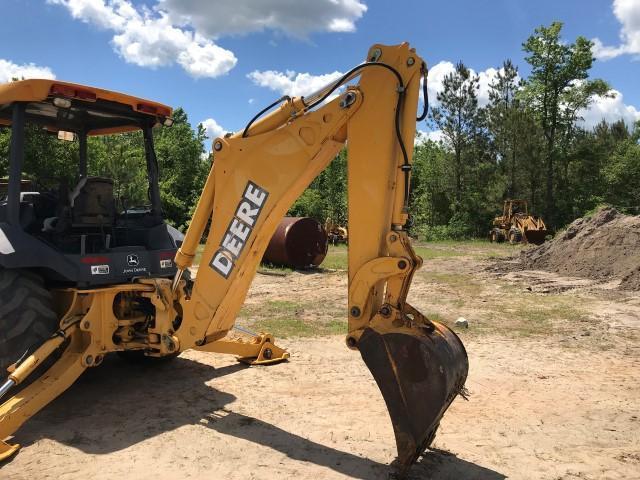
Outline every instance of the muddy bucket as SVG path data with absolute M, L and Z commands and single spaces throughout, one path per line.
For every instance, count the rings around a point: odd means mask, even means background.
M 525 230 L 523 233 L 523 237 L 526 242 L 531 243 L 538 245 L 542 244 L 545 240 L 547 235 L 547 230 Z
M 357 344 L 364 361 L 379 386 L 391 418 L 397 444 L 398 456 L 393 465 L 398 476 L 404 476 L 407 470 L 429 446 L 434 437 L 441 418 L 455 397 L 463 391 L 468 372 L 468 359 L 464 346 L 456 334 L 444 325 L 433 321 L 434 329 L 402 328 L 383 333 L 371 328 L 365 329 Z

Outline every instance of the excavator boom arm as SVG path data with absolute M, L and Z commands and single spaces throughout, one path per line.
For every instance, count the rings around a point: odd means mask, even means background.
M 420 85 L 427 66 L 406 43 L 396 46 L 373 45 L 365 62 L 310 98 L 286 98 L 276 111 L 250 124 L 243 132 L 213 141 L 215 161 L 193 219 L 175 262 L 180 270 L 189 266 L 209 218 L 211 227 L 191 296 L 182 303 L 184 323 L 176 333 L 182 348 L 201 348 L 224 337 L 231 329 L 271 236 L 294 201 L 346 144 L 348 156 L 349 277 L 347 346 L 360 352 L 383 393 L 394 427 L 398 449 L 397 469 L 404 472 L 429 445 L 442 414 L 463 387 L 468 369 L 466 353 L 458 337 L 445 326 L 429 320 L 406 302 L 411 280 L 422 261 L 414 252 L 404 227 L 408 219 L 409 185 Z M 358 74 L 359 84 L 347 88 L 331 101 L 327 96 Z
M 214 164 L 176 260 L 178 268 L 183 270 L 190 265 L 207 223 L 211 220 L 208 238 L 190 299 L 184 302 L 184 320 L 193 319 L 188 330 L 182 328 L 177 332 L 183 348 L 192 347 L 219 337 L 231 329 L 265 249 L 279 222 L 302 192 L 348 142 L 349 274 L 350 292 L 357 274 L 369 261 L 389 256 L 388 234 L 395 230 L 400 238 L 407 220 L 408 182 L 423 61 L 404 44 L 396 47 L 373 46 L 369 57 L 377 59 L 359 66 L 360 82 L 332 100 L 311 111 L 306 99 L 287 99 L 276 112 L 243 132 L 214 141 Z M 351 315 L 350 331 L 365 327 L 368 317 L 382 305 L 384 287 L 368 289 L 366 298 L 350 299 L 350 310 L 363 310 L 359 316 Z M 411 270 L 411 258 L 406 258 L 406 273 Z

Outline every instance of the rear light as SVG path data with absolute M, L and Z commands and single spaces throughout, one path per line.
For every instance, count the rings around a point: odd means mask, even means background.
M 72 98 L 75 97 L 75 89 L 69 86 L 63 85 L 55 84 L 51 86 L 50 93 L 53 95 L 59 95 Z
M 53 84 L 50 89 L 50 95 L 56 96 L 60 96 L 70 98 L 74 98 L 85 101 L 97 101 L 97 94 L 91 90 L 80 88 L 74 86 L 58 84 Z
M 68 141 L 74 141 L 76 138 L 76 134 L 72 132 L 64 131 L 60 130 L 59 132 L 58 130 L 58 138 L 59 140 Z
M 136 107 L 137 111 L 144 113 L 166 117 L 170 117 L 171 111 L 169 108 L 162 106 L 143 103 L 138 103 Z
M 146 104 L 137 104 L 137 111 L 150 114 L 156 114 L 157 110 L 158 109 L 154 106 Z
M 97 99 L 97 95 L 93 92 L 87 90 L 83 90 L 79 89 L 77 90 L 76 91 L 76 98 L 83 100 L 91 101 L 95 101 Z
M 80 259 L 81 263 L 88 264 L 105 264 L 109 263 L 109 257 L 97 256 L 85 256 Z
M 170 251 L 168 252 L 160 252 L 159 254 L 159 258 L 162 259 L 172 259 L 175 257 L 175 253 L 174 251 Z

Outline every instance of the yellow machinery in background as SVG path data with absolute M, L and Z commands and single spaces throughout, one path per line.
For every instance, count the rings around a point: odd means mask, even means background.
M 348 228 L 339 224 L 335 222 L 330 218 L 326 218 L 324 229 L 327 233 L 329 243 L 333 245 L 344 244 L 348 244 Z
M 12 394 L 0 407 L 0 458 L 6 458 L 18 449 L 8 439 L 22 424 L 70 386 L 84 370 L 99 365 L 107 352 L 139 350 L 152 357 L 171 356 L 188 349 L 234 354 L 259 364 L 284 359 L 288 354 L 274 345 L 273 336 L 266 334 L 247 344 L 228 337 L 271 236 L 293 202 L 346 144 L 348 149 L 349 250 L 347 347 L 360 353 L 380 388 L 392 420 L 398 451 L 395 469 L 402 476 L 430 444 L 445 410 L 463 389 L 468 370 L 467 354 L 460 340 L 449 328 L 424 316 L 406 301 L 412 279 L 423 260 L 415 254 L 406 231 L 413 146 L 421 79 L 426 97 L 426 64 L 407 43 L 394 46 L 375 45 L 369 50 L 366 61 L 316 93 L 302 98 L 285 97 L 255 117 L 243 131 L 213 141 L 214 161 L 185 238 L 174 259 L 179 272 L 172 279 L 151 277 L 91 289 L 69 288 L 52 289 L 59 312 L 59 327 L 54 336 L 12 368 L 0 394 Z M 191 264 L 208 220 L 212 220 L 198 273 L 192 285 L 182 277 Z M 61 353 L 53 366 L 20 391 L 13 391 L 55 350 Z M 152 321 L 136 307 L 143 301 L 154 308 Z
M 503 208 L 503 215 L 495 218 L 493 222 L 493 227 L 489 235 L 490 241 L 500 243 L 506 240 L 513 244 L 522 242 L 527 243 L 542 244 L 545 240 L 548 232 L 545 224 L 542 218 L 529 214 L 528 209 L 528 205 L 526 200 L 505 200 Z

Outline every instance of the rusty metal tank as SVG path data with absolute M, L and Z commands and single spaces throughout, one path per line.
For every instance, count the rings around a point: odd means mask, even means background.
M 262 262 L 285 266 L 296 269 L 301 269 L 320 266 L 326 255 L 328 246 L 328 238 L 325 229 L 317 220 L 307 217 L 284 217 L 280 223 L 271 239 L 263 257 Z

